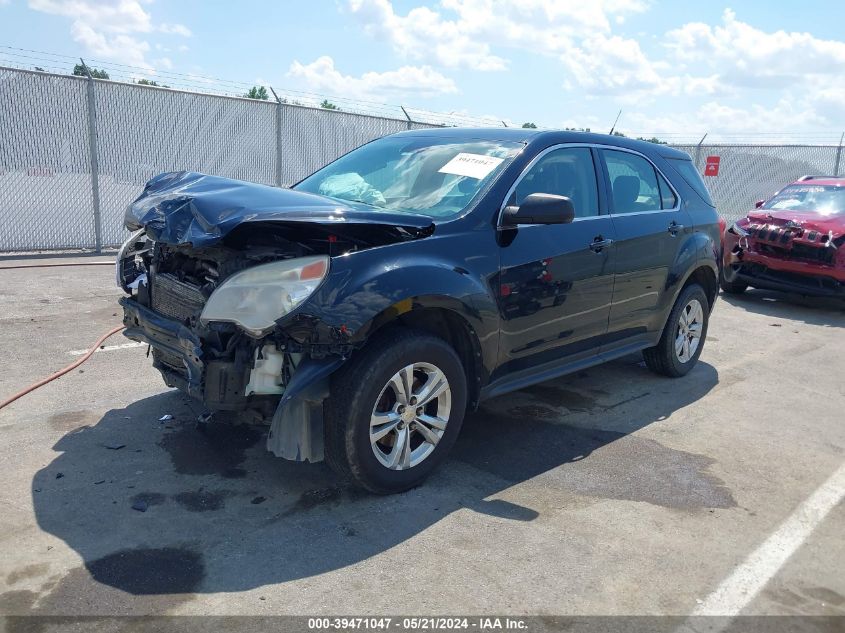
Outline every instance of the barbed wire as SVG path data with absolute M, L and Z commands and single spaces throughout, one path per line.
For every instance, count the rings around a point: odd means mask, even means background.
M 327 101 L 345 112 L 401 120 L 410 115 L 414 122 L 449 126 L 501 127 L 507 125 L 504 121 L 489 117 L 480 117 L 458 112 L 441 112 L 366 99 L 345 97 L 290 88 L 272 86 L 279 98 L 288 104 L 317 108 Z M 106 71 L 111 82 L 136 83 L 142 80 L 153 81 L 159 87 L 200 93 L 243 98 L 253 86 L 271 87 L 269 83 L 240 81 L 194 73 L 180 72 L 170 69 L 139 66 L 92 58 L 86 60 L 87 66 Z M 839 145 L 842 132 L 751 131 L 745 132 L 724 132 L 701 130 L 692 132 L 662 131 L 652 132 L 626 128 L 623 124 L 616 129 L 629 137 L 650 139 L 655 138 L 672 144 L 695 145 L 706 135 L 707 144 L 729 143 L 754 145 L 789 144 L 812 144 Z M 30 70 L 41 70 L 56 74 L 69 74 L 79 62 L 79 57 L 62 54 L 4 45 L 0 45 L 0 66 Z M 539 124 L 538 129 L 548 129 Z
M 233 97 L 243 97 L 254 86 L 264 85 L 269 88 L 269 83 L 257 82 L 245 82 L 193 73 L 179 72 L 167 69 L 136 66 L 92 58 L 87 58 L 86 65 L 107 72 L 110 81 L 136 83 L 140 80 L 155 81 L 159 87 Z M 285 87 L 272 86 L 279 98 L 288 103 L 308 107 L 319 107 L 322 102 L 327 101 L 347 112 L 384 117 L 402 120 L 406 118 L 402 106 L 370 100 L 317 93 Z M 0 45 L 0 65 L 28 70 L 40 69 L 57 74 L 68 74 L 80 59 L 67 55 Z M 415 122 L 445 125 L 460 125 L 503 126 L 502 121 L 487 117 L 478 117 L 461 113 L 445 113 L 409 106 L 406 111 L 414 113 Z

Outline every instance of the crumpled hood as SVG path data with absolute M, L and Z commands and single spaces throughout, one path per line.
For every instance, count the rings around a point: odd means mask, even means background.
M 748 220 L 752 222 L 779 226 L 783 226 L 790 222 L 794 222 L 806 231 L 814 231 L 824 234 L 828 234 L 832 231 L 833 239 L 845 234 L 845 214 L 837 214 L 825 215 L 821 213 L 809 211 L 770 210 L 759 209 L 748 213 Z
M 192 172 L 169 172 L 158 175 L 147 183 L 142 194 L 128 206 L 125 217 L 125 225 L 130 231 L 144 227 L 152 239 L 170 244 L 189 244 L 195 247 L 209 246 L 219 241 L 235 228 L 245 222 L 308 223 L 327 225 L 369 224 L 395 227 L 419 237 L 430 234 L 433 229 L 432 219 L 426 216 L 378 210 L 368 206 L 344 202 L 318 195 Z

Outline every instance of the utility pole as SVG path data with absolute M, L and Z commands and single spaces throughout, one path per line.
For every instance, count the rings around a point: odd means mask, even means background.
M 834 176 L 839 176 L 839 171 L 843 146 L 843 140 L 845 140 L 845 133 L 843 133 L 840 139 L 836 154 L 834 172 Z

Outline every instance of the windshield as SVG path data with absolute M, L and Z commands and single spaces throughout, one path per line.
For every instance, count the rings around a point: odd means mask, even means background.
M 399 136 L 383 138 L 362 146 L 321 169 L 294 186 L 296 190 L 314 193 L 345 201 L 358 202 L 389 211 L 420 214 L 440 218 L 457 215 L 468 207 L 477 194 L 502 171 L 512 157 L 524 146 L 520 143 L 478 140 L 459 142 L 449 139 Z
M 826 185 L 810 185 L 798 184 L 786 187 L 763 205 L 762 209 L 797 211 L 813 211 L 825 215 L 829 215 L 845 213 L 845 187 Z

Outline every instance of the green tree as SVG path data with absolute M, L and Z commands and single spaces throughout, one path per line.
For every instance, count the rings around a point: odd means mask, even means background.
M 537 129 L 537 125 L 535 123 L 531 122 L 527 122 L 522 124 L 522 128 L 531 129 Z
M 320 107 L 324 109 L 331 110 L 341 110 L 338 106 L 331 102 L 326 99 L 325 99 L 320 103 Z
M 135 81 L 136 84 L 141 85 L 155 86 L 158 87 L 159 85 L 156 81 L 145 79 L 147 78 L 143 78 Z
M 638 137 L 637 140 L 640 140 L 656 144 L 664 145 L 668 145 L 668 143 L 655 137 L 650 138 Z
M 105 70 L 101 70 L 94 68 L 88 67 L 92 77 L 96 79 L 109 79 L 109 75 Z M 85 71 L 85 67 L 81 64 L 75 64 L 72 75 L 87 77 L 87 73 Z
M 267 89 L 263 86 L 253 86 L 248 92 L 243 95 L 245 98 L 261 100 L 269 100 L 269 95 Z

